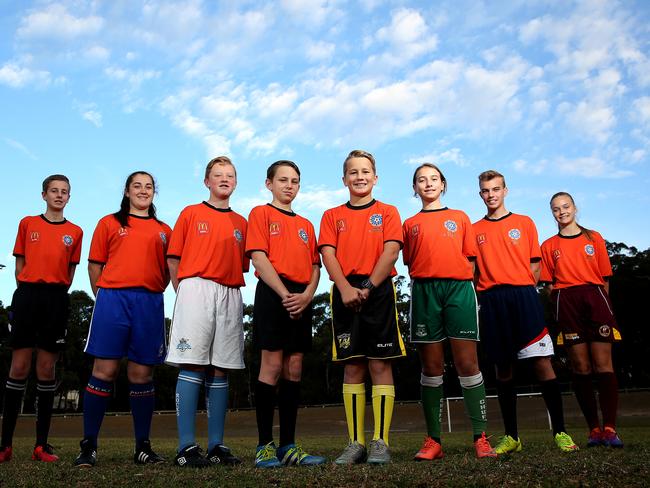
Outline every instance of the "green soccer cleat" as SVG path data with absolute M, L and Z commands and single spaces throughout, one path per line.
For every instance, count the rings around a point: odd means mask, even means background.
M 282 466 L 282 464 L 278 459 L 276 453 L 276 448 L 273 442 L 271 442 L 265 445 L 259 445 L 256 450 L 255 465 L 256 468 L 277 468 Z
M 566 452 L 571 452 L 580 450 L 579 448 L 568 434 L 564 432 L 561 432 L 556 434 L 554 438 L 556 444 L 560 449 L 561 451 Z
M 504 435 L 499 441 L 494 450 L 497 455 L 501 455 L 510 454 L 516 452 L 520 452 L 522 449 L 522 444 L 520 438 L 515 439 L 509 435 Z

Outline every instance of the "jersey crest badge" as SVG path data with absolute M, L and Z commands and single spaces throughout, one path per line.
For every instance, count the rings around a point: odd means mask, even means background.
M 456 222 L 452 220 L 446 220 L 444 223 L 445 228 L 450 232 L 454 233 L 457 231 L 458 227 Z
M 180 351 L 181 353 L 186 351 L 187 350 L 192 349 L 188 339 L 184 338 L 180 338 L 179 342 L 176 347 L 176 349 Z
M 281 228 L 280 227 L 280 223 L 278 222 L 271 222 L 269 225 L 269 234 L 272 236 L 276 235 L 280 235 Z
M 72 236 L 68 235 L 64 235 L 62 238 L 62 240 L 65 246 L 69 247 L 73 244 L 73 240 Z
M 511 239 L 515 241 L 519 240 L 521 237 L 521 232 L 519 229 L 515 228 L 508 230 L 508 235 L 510 238 Z
M 415 336 L 419 338 L 421 338 L 426 337 L 427 333 L 426 325 L 424 324 L 416 324 Z
M 477 237 L 477 244 L 480 245 L 485 244 L 487 241 L 486 234 L 482 233 L 481 234 L 477 234 L 476 239 Z
M 209 226 L 208 222 L 202 221 L 198 222 L 197 223 L 197 231 L 199 235 L 208 234 L 209 232 Z
M 239 229 L 235 228 L 233 234 L 234 238 L 239 242 L 242 242 L 243 240 L 243 235 L 241 231 Z
M 593 256 L 595 254 L 595 250 L 593 245 L 591 244 L 587 244 L 584 249 L 586 254 L 589 256 Z
M 118 235 L 121 237 L 125 237 L 128 235 L 128 231 L 126 227 L 120 227 L 118 231 Z
M 301 240 L 306 244 L 308 243 L 309 236 L 305 230 L 301 228 L 300 230 L 299 228 L 298 234 Z
M 167 237 L 165 233 L 161 231 L 159 234 L 161 240 L 164 246 L 167 242 Z
M 369 220 L 369 223 L 374 227 L 378 227 L 382 226 L 383 222 L 383 219 L 382 214 L 372 214 Z
M 559 260 L 561 256 L 561 252 L 560 249 L 554 249 L 552 255 L 554 261 L 555 261 Z
M 340 219 L 336 221 L 336 228 L 338 233 L 346 231 L 346 223 L 344 219 Z
M 350 346 L 350 335 L 349 333 L 345 333 L 337 336 L 337 339 L 339 344 L 339 348 L 342 349 L 348 349 Z
M 605 325 L 600 326 L 599 330 L 599 334 L 603 337 L 609 337 L 611 333 L 611 329 L 608 325 L 604 324 Z
M 30 238 L 31 242 L 35 242 L 40 240 L 40 236 L 39 232 L 35 231 L 30 233 Z

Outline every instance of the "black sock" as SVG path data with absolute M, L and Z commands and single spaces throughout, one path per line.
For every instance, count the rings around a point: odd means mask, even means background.
M 543 397 L 549 414 L 551 419 L 552 430 L 554 435 L 561 432 L 565 432 L 564 418 L 562 397 L 558 380 L 554 379 L 540 382 Z
M 300 400 L 300 382 L 281 379 L 280 382 L 278 403 L 280 423 L 280 446 L 284 446 L 295 443 L 295 433 L 297 417 L 297 412 Z
M 13 436 L 26 384 L 26 379 L 21 380 L 17 380 L 9 377 L 6 382 L 5 389 L 2 428 L 2 433 L 0 445 L 3 447 L 8 447 L 12 445 Z
M 37 383 L 37 409 L 36 432 L 36 445 L 45 446 L 47 443 L 50 427 L 53 408 L 54 394 L 56 386 L 56 380 L 51 380 L 43 381 L 39 380 Z
M 255 398 L 256 408 L 256 414 L 259 438 L 259 445 L 265 445 L 273 441 L 273 432 L 272 434 L 273 420 L 276 398 L 276 385 L 269 385 L 258 380 L 256 384 Z
M 510 379 L 511 380 L 503 381 L 497 380 L 497 391 L 499 403 L 504 425 L 505 434 L 510 436 L 516 440 L 518 439 L 517 418 L 517 412 L 516 408 L 517 404 L 517 399 L 514 380 Z

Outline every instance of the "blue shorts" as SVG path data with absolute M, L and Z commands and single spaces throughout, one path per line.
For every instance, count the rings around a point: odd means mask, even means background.
M 511 363 L 517 359 L 520 352 L 544 336 L 546 332 L 546 328 L 542 305 L 537 292 L 533 286 L 522 286 L 500 285 L 479 293 L 479 318 L 483 346 L 491 362 L 498 365 Z M 544 356 L 552 354 L 552 344 L 541 343 L 548 351 L 541 350 L 533 356 Z
M 165 359 L 166 349 L 163 294 L 152 292 L 143 288 L 131 288 L 121 289 L 99 288 L 89 331 L 85 352 L 96 357 L 106 359 L 120 359 L 126 356 L 131 361 L 145 365 L 161 364 Z

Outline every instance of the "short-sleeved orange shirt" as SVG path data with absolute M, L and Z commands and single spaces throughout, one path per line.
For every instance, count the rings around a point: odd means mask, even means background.
M 308 284 L 311 278 L 313 265 L 320 265 L 320 258 L 317 250 L 315 233 L 313 225 L 306 219 L 294 213 L 280 209 L 270 204 L 253 207 L 248 219 L 248 232 L 246 238 L 246 255 L 250 257 L 253 251 L 261 251 L 265 253 L 278 275 L 294 282 L 304 284 Z
M 595 231 L 590 231 L 592 240 L 588 239 L 584 232 L 573 236 L 556 235 L 546 240 L 541 246 L 542 256 L 542 268 L 539 281 L 552 283 L 557 289 L 586 284 L 604 285 L 604 277 L 612 276 L 612 270 L 605 242 L 601 235 Z
M 468 216 L 463 211 L 444 208 L 435 210 L 423 210 L 405 221 L 403 227 L 404 242 L 403 255 L 404 263 L 408 266 L 411 278 L 440 278 L 462 280 L 473 280 L 473 268 L 468 258 L 475 258 L 478 252 L 474 232 Z
M 321 222 L 318 244 L 319 250 L 327 245 L 336 249 L 336 257 L 345 276 L 356 275 L 370 275 L 383 252 L 384 244 L 391 241 L 396 242 L 402 247 L 403 241 L 400 217 L 396 207 L 374 200 L 365 205 L 356 207 L 347 203 L 328 210 L 324 213 Z M 396 276 L 396 271 L 393 267 L 391 276 Z
M 230 209 L 217 208 L 205 202 L 185 207 L 175 225 L 166 256 L 179 259 L 178 280 L 190 277 L 201 277 L 229 287 L 240 287 L 245 285 L 243 273 L 249 270 L 249 259 L 245 254 L 245 245 L 247 226 L 245 218 Z
M 165 256 L 172 229 L 165 223 L 149 217 L 128 216 L 128 227 L 122 227 L 115 215 L 111 214 L 102 218 L 98 223 L 93 235 L 88 261 L 104 265 L 96 286 L 102 288 L 120 288 L 143 287 L 154 292 L 163 292 L 168 282 L 168 273 Z
M 79 264 L 83 233 L 81 228 L 66 220 L 59 222 L 51 222 L 42 215 L 25 217 L 20 222 L 13 252 L 15 257 L 24 257 L 26 263 L 17 278 L 19 282 L 34 283 L 43 283 L 71 285 L 69 266 Z
M 530 268 L 530 262 L 541 260 L 541 254 L 536 227 L 532 220 L 527 216 L 511 213 L 493 221 L 486 217 L 473 224 L 479 252 L 477 258 L 477 263 L 479 271 L 477 290 L 482 291 L 497 285 L 512 285 L 521 286 L 536 285 L 536 280 Z

